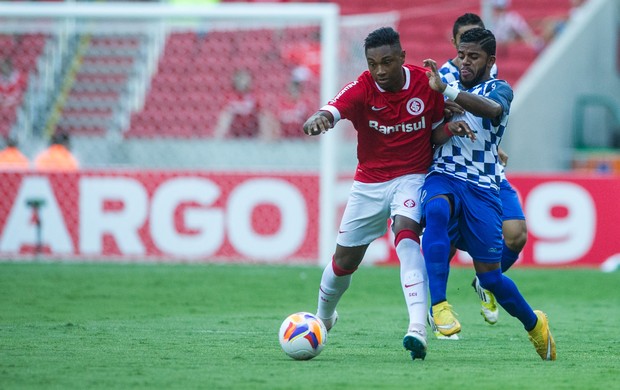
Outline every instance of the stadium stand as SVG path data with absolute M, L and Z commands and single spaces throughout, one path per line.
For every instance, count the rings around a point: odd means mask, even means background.
M 252 73 L 255 91 L 260 91 L 259 98 L 262 105 L 273 104 L 286 90 L 294 64 L 284 60 L 282 54 L 274 49 L 280 46 L 275 42 L 279 37 L 270 30 L 251 29 L 244 31 L 215 31 L 204 34 L 193 32 L 177 32 L 169 35 L 156 72 L 152 80 L 145 102 L 144 109 L 134 114 L 131 120 L 131 126 L 125 136 L 138 138 L 167 137 L 185 138 L 210 136 L 220 111 L 224 106 L 228 98 L 234 94 L 231 83 L 213 83 L 214 77 L 220 80 L 230 80 L 236 69 L 247 69 Z M 295 34 L 296 32 L 285 29 L 279 34 Z M 176 106 L 174 111 L 168 110 L 172 103 Z M 296 33 L 308 37 L 308 33 Z M 315 94 L 319 90 L 314 88 Z
M 345 15 L 351 14 L 400 10 L 400 19 L 397 28 L 401 35 L 401 40 L 408 56 L 409 62 L 419 63 L 426 58 L 433 58 L 438 62 L 442 62 L 452 57 L 453 48 L 450 43 L 452 24 L 456 18 L 466 12 L 480 13 L 480 0 L 448 1 L 418 0 L 414 1 L 398 0 L 387 2 L 379 2 L 367 0 L 348 1 L 344 0 L 337 1 L 341 8 L 341 12 Z M 511 8 L 523 15 L 538 34 L 542 28 L 544 21 L 551 16 L 566 16 L 570 7 L 570 0 L 550 0 L 546 1 L 530 0 L 513 0 Z M 514 86 L 539 54 L 523 43 L 519 42 L 511 45 L 498 59 L 500 76 Z
M 67 62 L 71 63 L 61 82 L 55 108 L 59 113 L 57 122 L 48 123 L 48 127 L 73 134 L 94 135 L 102 135 L 109 131 L 120 131 L 119 118 L 128 115 L 127 101 L 129 93 L 129 87 L 139 74 L 138 69 L 145 66 L 144 43 L 142 37 L 136 36 L 92 35 L 94 36 L 79 36 Z
M 107 131 L 119 131 L 129 138 L 171 137 L 176 138 L 209 137 L 219 112 L 232 92 L 229 81 L 232 73 L 236 68 L 261 62 L 261 67 L 247 67 L 262 70 L 253 75 L 261 104 L 268 105 L 278 100 L 288 84 L 292 69 L 297 65 L 291 62 L 282 65 L 283 48 L 291 43 L 313 45 L 313 33 L 299 29 L 285 29 L 278 34 L 261 30 L 196 32 L 173 31 L 167 36 L 164 48 L 153 76 L 147 83 L 143 105 L 134 112 L 124 102 L 129 93 L 128 89 L 138 76 L 136 69 L 144 65 L 140 40 L 130 37 L 116 38 L 90 37 L 82 50 L 76 45 L 75 56 L 77 65 L 74 75 L 67 75 L 64 81 L 65 99 L 60 98 L 58 128 L 72 133 L 101 134 Z M 448 1 L 419 0 L 415 1 L 397 0 L 388 3 L 365 0 L 350 1 L 338 0 L 343 15 L 363 14 L 399 10 L 400 18 L 398 26 L 410 63 L 421 63 L 424 58 L 434 58 L 440 63 L 451 57 L 454 49 L 450 43 L 452 21 L 464 12 L 480 12 L 480 0 Z M 501 77 L 515 85 L 538 54 L 524 44 L 516 43 L 498 59 Z M 523 15 L 535 28 L 549 15 L 565 14 L 569 6 L 568 0 L 514 0 L 511 7 Z
M 0 55 L 3 61 L 8 60 L 15 73 L 11 76 L 2 76 L 0 83 L 0 92 L 2 95 L 2 104 L 0 104 L 0 135 L 5 136 L 9 134 L 17 119 L 20 108 L 22 104 L 24 94 L 28 86 L 30 72 L 35 71 L 37 58 L 41 55 L 45 42 L 45 37 L 40 34 L 19 34 L 17 35 L 0 35 Z

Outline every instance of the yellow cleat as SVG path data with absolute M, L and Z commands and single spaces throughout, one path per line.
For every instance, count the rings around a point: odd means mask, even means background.
M 550 331 L 546 314 L 539 310 L 534 311 L 538 319 L 535 327 L 529 332 L 529 338 L 538 353 L 543 360 L 556 360 L 556 348 L 554 340 Z
M 440 340 L 459 340 L 459 338 L 458 334 L 453 334 L 449 336 L 444 336 L 438 329 L 434 321 L 434 319 L 430 310 L 429 310 L 427 314 L 427 321 L 430 326 L 433 333 L 436 338 Z
M 444 336 L 450 336 L 460 332 L 461 326 L 459 322 L 455 317 L 456 313 L 454 313 L 451 306 L 447 301 L 444 301 L 438 304 L 437 304 L 432 307 L 433 319 L 437 330 Z
M 475 290 L 479 297 L 481 301 L 481 310 L 480 312 L 486 322 L 492 325 L 498 321 L 499 311 L 494 295 L 490 291 L 485 289 L 480 285 L 477 276 L 472 283 L 472 286 Z

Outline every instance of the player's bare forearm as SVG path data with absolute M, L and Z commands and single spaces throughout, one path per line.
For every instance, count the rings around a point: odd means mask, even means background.
M 502 114 L 503 109 L 501 105 L 495 101 L 485 97 L 461 91 L 454 101 L 465 110 L 476 116 L 485 118 L 494 119 L 499 118 Z
M 472 142 L 476 140 L 476 135 L 465 121 L 455 121 L 453 122 L 448 122 L 443 125 L 438 127 L 434 129 L 431 135 L 431 142 L 435 145 L 440 145 L 444 143 L 453 136 L 466 137 L 470 138 Z
M 331 113 L 327 111 L 318 111 L 307 119 L 303 126 L 303 130 L 306 135 L 312 136 L 321 134 L 327 131 L 333 127 L 333 117 Z
M 456 103 L 450 100 L 446 100 L 448 101 L 445 101 L 444 116 L 446 119 L 450 119 L 456 114 L 464 114 L 465 110 L 460 106 Z

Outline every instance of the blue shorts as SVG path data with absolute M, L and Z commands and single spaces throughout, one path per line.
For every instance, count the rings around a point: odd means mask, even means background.
M 502 180 L 500 184 L 500 196 L 502 204 L 502 221 L 513 220 L 525 220 L 525 216 L 519 200 L 518 196 L 516 192 L 512 187 L 508 180 Z
M 451 200 L 452 208 L 449 224 L 449 234 L 451 243 L 459 249 L 466 251 L 477 261 L 489 263 L 500 262 L 503 247 L 502 234 L 502 205 L 499 197 L 499 193 L 495 190 L 482 188 L 470 183 L 442 174 L 435 173 L 426 177 L 422 193 L 422 204 L 423 212 L 428 201 L 437 195 L 445 195 Z

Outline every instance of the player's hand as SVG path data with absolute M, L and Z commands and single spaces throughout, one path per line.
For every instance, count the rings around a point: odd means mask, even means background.
M 447 85 L 442 81 L 438 71 L 437 64 L 433 59 L 427 59 L 423 61 L 424 66 L 430 68 L 430 71 L 427 71 L 426 74 L 429 80 L 429 86 L 434 90 L 438 92 L 443 93 Z
M 509 156 L 507 154 L 501 147 L 498 147 L 498 155 L 500 162 L 501 165 L 505 167 L 506 166 L 507 166 Z
M 306 135 L 312 136 L 321 134 L 327 131 L 332 127 L 332 123 L 324 116 L 319 113 L 316 113 L 306 120 L 303 126 L 303 130 Z
M 468 137 L 473 143 L 476 139 L 476 135 L 465 121 L 455 121 L 453 122 L 448 122 L 447 126 L 451 133 L 456 136 L 463 137 Z
M 449 119 L 453 117 L 453 116 L 457 114 L 461 115 L 465 113 L 465 110 L 458 104 L 453 101 L 449 100 L 445 100 L 444 116 L 448 119 Z

